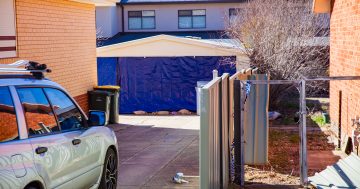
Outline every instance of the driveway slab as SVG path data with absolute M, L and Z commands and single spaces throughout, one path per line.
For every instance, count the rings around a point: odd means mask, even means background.
M 120 124 L 111 125 L 115 132 L 118 139 L 119 150 L 118 185 L 119 189 L 151 188 L 155 189 L 164 188 L 199 188 L 199 133 L 200 121 L 198 116 L 120 116 Z M 172 182 L 172 178 L 178 172 L 182 172 L 189 177 L 185 179 L 190 182 L 185 184 L 176 184 Z

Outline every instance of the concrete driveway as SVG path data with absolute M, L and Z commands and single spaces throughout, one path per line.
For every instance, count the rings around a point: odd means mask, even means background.
M 115 125 L 111 125 L 115 132 L 118 139 L 119 149 L 118 188 L 123 189 L 150 188 L 158 189 L 161 188 L 199 188 L 199 129 L 200 125 L 199 116 L 120 116 L 120 124 Z M 177 172 L 181 172 L 190 177 L 185 179 L 190 183 L 178 184 L 172 183 L 171 179 Z

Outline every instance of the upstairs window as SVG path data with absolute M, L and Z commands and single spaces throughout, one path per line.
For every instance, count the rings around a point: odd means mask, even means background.
M 133 30 L 150 29 L 155 29 L 155 11 L 153 10 L 148 10 L 146 11 L 128 11 L 128 26 L 129 30 Z
M 206 28 L 206 10 L 179 10 L 178 13 L 178 27 L 181 29 L 185 29 L 202 28 Z
M 0 58 L 6 58 L 15 57 L 17 56 L 16 49 L 16 30 L 15 19 L 16 21 L 15 14 L 15 0 L 0 0 Z

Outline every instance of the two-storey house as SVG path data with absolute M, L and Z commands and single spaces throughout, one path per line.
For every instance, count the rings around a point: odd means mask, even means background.
M 98 32 L 98 37 L 111 37 L 119 33 L 144 33 L 185 32 L 198 32 L 207 33 L 217 31 L 224 31 L 236 14 L 236 9 L 241 7 L 242 2 L 246 2 L 246 0 L 120 0 L 115 7 L 96 7 L 96 24 Z

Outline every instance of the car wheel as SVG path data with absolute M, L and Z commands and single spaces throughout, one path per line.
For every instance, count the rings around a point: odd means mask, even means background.
M 117 183 L 117 167 L 118 163 L 117 156 L 115 152 L 112 148 L 109 148 L 107 151 L 105 158 L 102 176 L 100 184 L 99 189 L 116 189 Z
M 23 189 L 39 189 L 36 187 L 32 186 L 28 186 Z

